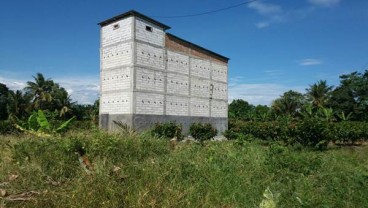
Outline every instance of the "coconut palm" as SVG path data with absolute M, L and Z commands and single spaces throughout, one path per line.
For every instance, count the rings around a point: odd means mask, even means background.
M 23 93 L 22 91 L 18 90 L 16 91 L 9 91 L 8 100 L 8 104 L 7 108 L 9 115 L 9 116 L 14 117 L 14 116 L 18 118 L 25 118 L 30 110 L 30 97 Z
M 34 109 L 41 109 L 43 108 L 45 103 L 53 101 L 52 100 L 51 91 L 54 84 L 52 80 L 44 78 L 43 74 L 37 72 L 36 76 L 32 76 L 35 80 L 34 82 L 30 81 L 27 82 L 27 87 L 26 85 L 25 89 L 33 98 L 32 101 Z
M 271 108 L 276 114 L 277 115 L 282 115 L 293 116 L 297 115 L 300 111 L 301 107 L 304 105 L 305 101 L 304 102 L 304 97 L 301 93 L 290 90 L 291 91 L 286 92 L 279 98 L 273 101 Z
M 310 87 L 306 89 L 307 93 L 306 94 L 308 99 L 314 107 L 325 107 L 329 99 L 333 88 L 332 86 L 328 86 L 326 80 L 321 80 L 316 83 L 312 85 L 310 85 Z
M 59 111 L 59 116 L 65 118 L 66 114 L 70 113 L 72 111 L 71 109 L 73 104 L 71 100 L 70 95 L 68 95 L 68 93 L 63 87 L 59 88 L 57 84 L 57 89 L 56 87 L 53 91 L 54 104 L 57 106 L 55 106 Z

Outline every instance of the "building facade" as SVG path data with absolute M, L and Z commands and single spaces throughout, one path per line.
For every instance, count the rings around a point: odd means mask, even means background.
M 115 17 L 111 18 L 100 23 L 100 98 L 100 127 L 113 131 L 116 127 L 113 121 L 120 121 L 140 130 L 150 127 L 156 123 L 168 122 L 173 121 L 182 124 L 185 133 L 188 129 L 190 124 L 194 122 L 210 123 L 221 132 L 227 129 L 228 121 L 227 115 L 228 109 L 228 58 L 189 42 L 166 32 L 169 27 L 135 11 L 130 11 Z

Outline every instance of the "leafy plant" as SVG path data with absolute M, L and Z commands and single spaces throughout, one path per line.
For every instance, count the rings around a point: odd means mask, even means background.
M 217 135 L 217 129 L 212 126 L 212 125 L 208 123 L 204 124 L 200 123 L 192 123 L 190 126 L 189 132 L 191 136 L 202 143 L 207 140 L 209 140 Z
M 182 126 L 179 124 L 174 123 L 176 122 L 170 122 L 168 123 L 156 123 L 151 132 L 153 136 L 169 139 L 176 137 L 176 138 L 181 139 L 182 137 L 181 133 L 182 131 Z
M 125 123 L 124 123 L 121 121 L 113 121 L 115 125 L 116 124 L 117 125 L 119 129 L 123 134 L 128 135 L 132 137 L 133 137 L 137 136 L 138 132 L 133 128 Z
M 64 122 L 59 126 L 58 127 L 52 126 L 50 124 L 43 111 L 42 110 L 38 110 L 38 112 L 33 112 L 31 116 L 28 118 L 28 122 L 26 127 L 23 127 L 15 123 L 15 127 L 20 130 L 27 133 L 41 137 L 48 137 L 53 133 L 60 133 L 64 131 L 71 123 L 75 118 L 74 116 L 70 119 Z

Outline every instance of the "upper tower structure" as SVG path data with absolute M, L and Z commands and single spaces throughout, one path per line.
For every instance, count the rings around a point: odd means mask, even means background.
M 144 129 L 151 126 L 155 123 L 173 121 L 183 124 L 185 132 L 192 122 L 204 122 L 212 124 L 221 132 L 227 129 L 228 85 L 228 58 L 201 47 L 197 45 L 165 32 L 170 27 L 135 11 L 130 11 L 99 23 L 101 27 L 100 34 L 100 79 L 101 83 L 100 104 L 100 127 L 107 129 L 115 129 L 114 121 L 121 121 L 137 129 Z

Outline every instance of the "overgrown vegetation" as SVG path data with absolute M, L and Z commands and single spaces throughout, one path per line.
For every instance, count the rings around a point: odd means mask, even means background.
M 368 206 L 368 188 L 368 169 L 366 165 L 368 161 L 367 146 L 343 148 L 335 147 L 327 151 L 319 152 L 282 146 L 275 141 L 266 146 L 255 141 L 251 142 L 245 141 L 241 146 L 235 141 L 216 142 L 207 140 L 205 146 L 189 141 L 180 142 L 175 150 L 171 150 L 167 140 L 157 139 L 146 133 L 136 135 L 110 134 L 98 130 L 70 131 L 61 138 L 57 136 L 43 139 L 36 139 L 32 136 L 7 136 L 0 140 L 0 188 L 7 192 L 0 199 L 0 205 L 7 207 L 208 207 L 258 207 L 262 204 L 274 203 L 279 207 L 362 207 Z M 91 174 L 87 174 L 78 161 L 78 156 L 75 152 L 82 148 L 85 152 L 85 156 L 91 163 Z
M 1 125 L 9 124 L 11 127 L 6 128 L 12 128 L 16 123 L 20 126 L 24 125 L 29 117 L 33 115 L 33 113 L 42 110 L 51 125 L 58 125 L 74 117 L 79 121 L 85 121 L 90 122 L 90 125 L 96 125 L 98 121 L 98 115 L 99 103 L 98 99 L 93 105 L 81 105 L 72 101 L 67 91 L 57 83 L 56 83 L 51 79 L 45 79 L 42 73 L 38 73 L 33 77 L 35 81 L 28 81 L 25 88 L 22 90 L 11 90 L 4 84 L 0 83 L 0 121 L 7 120 L 7 122 L 2 123 L 0 126 L 0 130 L 3 129 Z M 5 130 L 0 132 L 6 133 Z
M 182 125 L 174 122 L 168 122 L 166 123 L 156 123 L 152 129 L 151 132 L 152 136 L 161 138 L 168 139 L 176 138 L 180 140 L 183 136 L 182 135 Z
M 189 134 L 195 139 L 202 143 L 205 141 L 209 140 L 217 135 L 217 129 L 212 126 L 212 125 L 208 123 L 202 124 L 204 123 L 192 123 L 190 126 L 189 130 Z
M 229 129 L 224 134 L 227 138 L 232 140 L 237 139 L 241 139 L 245 135 L 249 135 L 254 139 L 258 139 L 266 141 L 277 141 L 282 142 L 286 145 L 301 145 L 306 147 L 310 147 L 318 149 L 325 149 L 328 143 L 332 142 L 340 144 L 356 144 L 364 142 L 368 140 L 368 123 L 364 122 L 354 122 L 350 121 L 340 122 L 329 122 L 316 118 L 307 118 L 300 121 L 290 121 L 254 122 L 247 122 L 236 120 L 230 120 Z
M 97 129 L 98 101 L 93 105 L 79 105 L 72 102 L 66 90 L 38 73 L 23 91 L 12 91 L 0 83 L 0 207 L 268 207 L 368 207 L 368 179 L 368 148 L 366 144 L 368 137 L 367 111 L 368 107 L 368 72 L 342 75 L 340 85 L 336 88 L 327 85 L 326 81 L 320 81 L 310 86 L 305 95 L 289 90 L 273 102 L 272 106 L 254 106 L 243 100 L 234 100 L 229 106 L 229 130 L 223 133 L 230 141 L 210 141 L 218 132 L 210 124 L 192 123 L 188 133 L 200 143 L 189 140 L 178 141 L 171 138 L 182 139 L 182 126 L 175 123 L 156 124 L 151 131 L 140 133 L 120 121 L 113 121 L 120 131 L 114 134 Z M 75 115 L 76 122 L 66 131 Z

